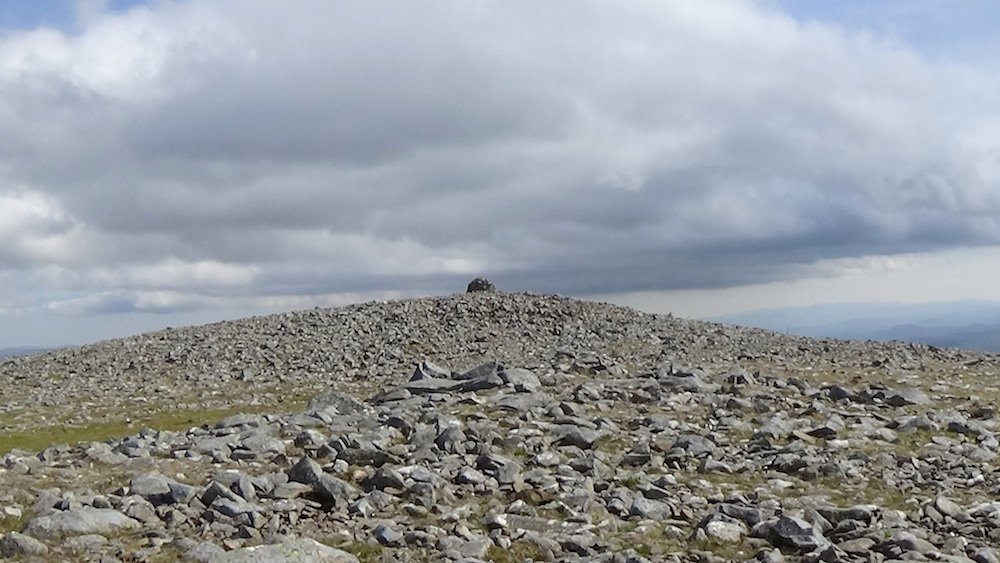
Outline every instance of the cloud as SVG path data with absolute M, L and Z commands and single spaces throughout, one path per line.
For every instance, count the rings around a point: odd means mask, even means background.
M 113 314 L 137 312 L 172 313 L 206 307 L 211 305 L 207 300 L 175 292 L 160 291 L 148 292 L 124 292 L 112 291 L 91 294 L 85 296 L 53 301 L 47 304 L 47 310 L 60 315 L 76 316 Z
M 761 4 L 738 0 L 574 4 L 574 10 L 535 2 L 445 2 L 432 5 L 204 0 L 160 2 L 111 13 L 98 1 L 73 33 L 43 29 L 0 36 L 0 156 L 0 271 L 21 271 L 21 288 L 55 311 L 173 310 L 220 306 L 243 299 L 316 299 L 328 295 L 458 290 L 473 274 L 486 273 L 508 288 L 568 292 L 723 287 L 801 276 L 815 262 L 990 244 L 1000 242 L 1000 111 L 995 74 L 974 67 L 933 59 L 899 41 L 828 24 L 798 21 Z

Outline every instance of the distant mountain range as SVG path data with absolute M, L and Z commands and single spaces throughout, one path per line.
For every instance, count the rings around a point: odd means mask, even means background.
M 802 336 L 871 340 L 894 340 L 919 342 L 942 347 L 951 347 L 1000 353 L 1000 302 L 986 301 L 958 301 L 915 304 L 893 303 L 851 303 L 776 309 L 765 309 L 712 318 L 720 322 L 758 327 Z
M 0 348 L 0 358 L 5 358 L 33 354 L 47 350 L 49 348 L 29 347 L 13 347 L 9 348 Z

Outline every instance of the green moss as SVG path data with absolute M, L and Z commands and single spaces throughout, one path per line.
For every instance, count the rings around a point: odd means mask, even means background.
M 508 549 L 503 549 L 496 546 L 491 546 L 486 554 L 485 559 L 496 563 L 521 563 L 527 560 L 533 560 L 535 561 L 544 560 L 544 555 L 536 544 L 524 541 L 514 541 Z
M 372 563 L 381 561 L 383 549 L 380 545 L 372 545 L 361 542 L 352 542 L 344 544 L 328 544 L 351 554 L 358 558 L 360 563 Z
M 10 532 L 21 531 L 28 520 L 29 520 L 30 516 L 27 511 L 24 511 L 20 517 L 8 517 L 0 520 L 0 534 L 4 534 Z
M 624 478 L 621 482 L 622 485 L 630 489 L 633 489 L 639 485 L 641 481 L 637 476 L 633 475 L 629 475 L 628 477 Z

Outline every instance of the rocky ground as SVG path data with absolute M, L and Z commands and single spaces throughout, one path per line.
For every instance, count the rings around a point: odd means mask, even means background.
M 638 312 L 620 307 L 542 295 L 485 292 L 306 311 L 161 332 L 15 359 L 1 363 L 3 455 L 0 465 L 0 555 L 23 560 L 184 561 L 837 561 L 930 560 L 994 562 L 1000 550 L 999 420 L 994 406 L 1000 357 L 910 344 L 815 340 Z

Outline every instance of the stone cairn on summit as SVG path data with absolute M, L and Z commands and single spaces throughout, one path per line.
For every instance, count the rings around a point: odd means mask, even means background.
M 466 292 L 468 293 L 485 292 L 496 292 L 496 286 L 486 278 L 477 277 L 468 284 Z

